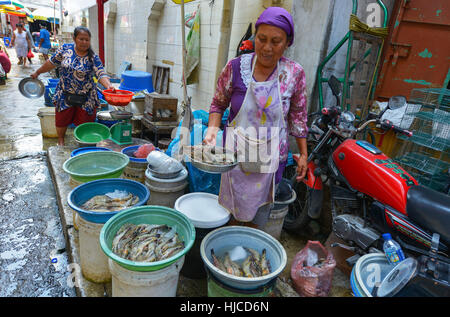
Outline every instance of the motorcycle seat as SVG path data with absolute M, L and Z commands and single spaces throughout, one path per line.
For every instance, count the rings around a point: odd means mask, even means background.
M 406 210 L 410 219 L 415 223 L 419 224 L 432 233 L 438 233 L 445 242 L 450 243 L 450 196 L 444 194 L 420 185 L 410 187 L 407 196 L 407 203 Z

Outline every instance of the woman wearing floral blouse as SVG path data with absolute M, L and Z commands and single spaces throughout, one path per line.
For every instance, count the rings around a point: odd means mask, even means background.
M 276 127 L 278 137 L 275 147 L 278 151 L 270 156 L 271 168 L 257 172 L 245 169 L 243 165 L 239 165 L 229 172 L 222 174 L 219 203 L 229 211 L 237 222 L 253 222 L 258 228 L 263 228 L 268 219 L 271 204 L 274 200 L 275 187 L 280 181 L 287 162 L 289 134 L 295 137 L 301 156 L 297 163 L 297 181 L 301 181 L 305 176 L 307 168 L 307 153 L 306 138 L 308 131 L 305 74 L 302 67 L 297 63 L 282 56 L 285 49 L 292 44 L 294 36 L 294 28 L 292 16 L 284 9 L 279 7 L 270 7 L 261 14 L 256 23 L 255 53 L 242 55 L 229 61 L 218 78 L 217 87 L 210 109 L 209 124 L 204 143 L 208 145 L 214 145 L 224 111 L 230 106 L 230 113 L 224 133 L 224 140 L 232 138 L 239 144 L 240 136 L 245 136 L 249 128 L 264 128 L 271 132 L 266 135 L 258 134 L 256 143 L 261 144 L 272 139 Z M 241 141 L 252 151 L 251 141 Z M 251 140 L 248 133 L 242 140 Z
M 74 43 L 62 45 L 55 54 L 38 69 L 31 77 L 36 78 L 41 74 L 49 71 L 58 66 L 60 67 L 60 79 L 55 91 L 53 102 L 56 108 L 55 115 L 55 122 L 58 138 L 58 145 L 64 145 L 64 139 L 67 128 L 71 123 L 78 125 L 87 122 L 94 122 L 96 117 L 96 108 L 100 107 L 100 102 L 97 95 L 96 85 L 92 77 L 95 75 L 101 84 L 108 89 L 114 88 L 111 84 L 98 55 L 94 54 L 90 46 L 91 34 L 87 28 L 83 27 L 76 27 L 74 33 Z

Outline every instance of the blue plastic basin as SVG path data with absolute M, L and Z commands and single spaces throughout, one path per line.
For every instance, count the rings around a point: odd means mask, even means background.
M 72 150 L 71 157 L 81 154 L 96 151 L 111 151 L 111 149 L 100 147 L 81 147 L 83 148 L 79 148 L 73 151 Z
M 118 89 L 125 90 L 134 92 L 141 91 L 146 89 L 150 93 L 154 91 L 152 80 L 152 74 L 147 72 L 139 71 L 124 71 L 121 76 L 121 83 Z
M 133 207 L 142 206 L 146 204 L 150 196 L 150 193 L 147 187 L 141 183 L 132 180 L 115 178 L 116 179 L 104 179 L 88 182 L 78 186 L 71 191 L 68 196 L 68 203 L 71 208 L 78 212 L 81 217 L 87 221 L 95 223 L 105 223 L 112 217 L 123 210 L 110 212 L 97 212 L 85 210 L 81 208 L 84 203 L 96 195 L 102 195 L 117 190 L 129 192 L 139 197 L 139 202 L 133 206 L 124 210 L 127 210 Z
M 127 155 L 130 159 L 130 161 L 138 163 L 143 163 L 148 164 L 147 159 L 145 158 L 138 158 L 134 157 L 134 152 L 136 152 L 140 146 L 141 145 L 133 145 L 135 146 L 130 146 L 125 148 L 121 150 L 122 153 Z

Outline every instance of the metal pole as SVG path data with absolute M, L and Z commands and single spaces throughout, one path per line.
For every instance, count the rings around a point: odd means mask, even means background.
M 54 13 L 53 28 L 53 35 L 56 40 L 56 7 L 55 9 L 56 3 L 55 5 L 56 0 L 54 0 L 53 3 L 54 9 Z
M 183 88 L 184 104 L 186 107 L 187 103 L 187 94 L 186 79 L 185 75 L 186 63 L 186 53 L 185 42 L 185 25 L 184 21 L 185 17 L 184 2 L 184 0 L 181 0 L 181 18 L 182 38 L 182 74 Z

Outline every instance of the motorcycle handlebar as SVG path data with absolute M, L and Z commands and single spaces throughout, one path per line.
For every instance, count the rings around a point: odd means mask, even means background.
M 334 117 L 334 116 L 339 114 L 340 112 L 339 108 L 335 107 L 332 107 L 328 108 L 323 108 L 322 110 L 322 114 L 325 115 L 332 117 Z
M 399 133 L 404 135 L 408 137 L 412 137 L 413 134 L 412 131 L 411 131 L 395 126 L 391 121 L 387 120 L 383 120 L 381 123 L 381 127 L 385 130 L 392 130 L 396 133 Z

